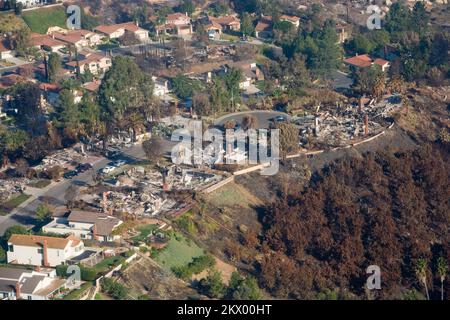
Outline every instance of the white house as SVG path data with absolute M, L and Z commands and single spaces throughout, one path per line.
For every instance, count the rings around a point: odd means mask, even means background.
M 73 235 L 82 239 L 93 239 L 106 242 L 114 241 L 121 237 L 117 235 L 113 235 L 113 231 L 124 222 L 114 217 L 95 212 L 83 211 L 77 211 L 73 210 L 68 217 L 57 217 L 50 223 L 43 227 L 43 232 L 55 233 L 64 235 L 69 234 Z
M 0 267 L 0 300 L 16 300 L 20 299 L 31 300 L 50 300 L 54 294 L 59 292 L 61 288 L 65 288 L 68 281 L 57 277 L 55 269 L 48 269 L 40 271 L 36 271 L 24 269 Z
M 49 267 L 54 267 L 65 263 L 72 258 L 81 255 L 84 251 L 84 243 L 79 239 L 71 235 L 66 238 L 49 237 L 45 236 L 29 235 L 24 235 L 14 234 L 8 241 L 7 262 L 9 263 L 40 266 Z

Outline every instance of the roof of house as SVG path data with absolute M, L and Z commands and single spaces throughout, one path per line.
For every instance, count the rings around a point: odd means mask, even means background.
M 113 230 L 121 221 L 114 217 L 102 214 L 95 212 L 83 211 L 79 211 L 73 210 L 67 220 L 71 222 L 75 222 L 95 224 L 96 228 L 97 228 L 96 232 L 98 235 L 105 236 L 110 235 Z
M 64 33 L 56 32 L 51 35 L 56 39 L 67 43 L 77 44 L 76 43 L 82 40 L 84 40 L 87 35 L 91 34 L 91 32 L 86 30 L 71 30 Z
M 214 21 L 209 21 L 209 23 L 204 26 L 204 28 L 206 31 L 211 30 L 222 30 L 222 26 L 218 23 Z
M 184 19 L 188 18 L 190 19 L 186 14 L 178 13 L 170 13 L 172 14 L 168 14 L 166 17 L 167 20 L 177 20 L 182 18 Z
M 110 58 L 104 55 L 98 54 L 92 53 L 94 54 L 91 54 L 87 57 L 84 59 L 78 61 L 78 65 L 81 66 L 88 64 L 92 62 L 99 61 L 102 59 L 108 58 L 108 59 Z M 77 61 L 73 60 L 75 61 L 72 61 L 65 64 L 72 67 L 77 67 Z
M 373 63 L 381 66 L 385 66 L 386 65 L 390 63 L 386 60 L 380 58 L 376 58 Z
M 139 27 L 133 22 L 127 22 L 125 23 L 109 25 L 102 25 L 95 28 L 94 30 L 100 32 L 104 34 L 110 35 L 120 29 L 124 29 L 129 31 L 132 32 L 142 31 L 146 31 L 146 30 Z
M 356 56 L 345 59 L 344 58 L 344 62 L 361 68 L 371 66 L 373 61 L 367 54 L 363 54 L 365 55 L 356 55 Z
M 93 81 L 91 82 L 90 82 L 83 84 L 83 87 L 87 90 L 91 92 L 92 92 L 96 91 L 99 87 L 100 85 L 100 81 Z
M 31 235 L 13 234 L 8 241 L 8 243 L 12 243 L 14 245 L 34 247 L 42 247 L 44 241 L 46 241 L 48 248 L 58 249 L 62 249 L 66 248 L 69 244 L 74 247 L 78 245 L 82 241 L 77 238 L 73 236 L 69 236 L 66 238 L 51 237 L 43 236 Z
M 368 67 L 374 64 L 382 66 L 384 66 L 389 63 L 389 62 L 383 59 L 377 58 L 374 61 L 369 55 L 365 54 L 363 55 L 356 55 L 356 56 L 345 59 L 344 58 L 344 62 L 361 68 Z
M 27 270 L 19 268 L 13 268 L 5 267 L 1 267 L 0 270 L 0 279 L 4 279 L 19 280 L 24 271 L 28 271 Z
M 15 287 L 18 281 L 20 280 L 21 285 L 20 289 L 22 293 L 29 294 L 34 294 L 40 296 L 46 296 L 59 288 L 65 284 L 67 280 L 56 278 L 52 279 L 50 283 L 43 288 L 36 291 L 37 288 L 41 281 L 48 277 L 43 274 L 36 274 L 31 270 L 24 269 L 18 268 L 11 268 L 5 267 L 0 269 L 0 292 L 15 292 Z M 27 274 L 26 277 L 22 275 Z
M 0 77 L 0 87 L 5 88 L 10 87 L 14 85 L 20 83 L 25 82 L 28 80 L 26 78 L 17 74 L 8 74 L 10 75 L 5 75 Z
M 35 46 L 44 46 L 53 47 L 62 46 L 66 45 L 61 41 L 56 39 L 49 35 L 45 35 L 34 33 L 33 33 L 30 38 L 31 44 Z
M 255 28 L 255 30 L 260 32 L 270 30 L 272 27 L 273 22 L 272 21 L 272 17 L 270 16 L 263 16 L 258 22 Z
M 46 91 L 58 92 L 62 89 L 60 85 L 56 84 L 46 83 L 41 83 L 40 85 L 40 89 Z
M 209 20 L 213 22 L 215 22 L 221 25 L 236 25 L 240 23 L 240 21 L 237 17 L 229 15 L 225 16 L 217 17 L 209 17 Z
M 283 15 L 281 15 L 280 19 L 282 20 L 286 20 L 291 22 L 295 22 L 293 23 L 300 21 L 300 18 L 295 16 Z
M 15 286 L 17 282 L 18 281 L 10 280 L 6 280 L 0 279 L 0 292 L 6 292 L 4 293 L 14 292 L 15 290 Z

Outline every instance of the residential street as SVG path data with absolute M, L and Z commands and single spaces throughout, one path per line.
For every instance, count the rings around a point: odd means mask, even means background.
M 30 188 L 25 191 L 25 193 L 33 196 L 7 216 L 0 216 L 0 237 L 4 233 L 6 229 L 13 225 L 19 224 L 30 227 L 35 223 L 34 214 L 37 207 L 43 200 L 47 201 L 56 206 L 64 205 L 68 197 L 77 192 L 78 187 L 87 185 L 93 183 L 93 175 L 101 168 L 105 167 L 111 160 L 103 157 L 93 164 L 93 169 L 78 175 L 71 180 L 63 179 L 58 183 L 54 183 L 43 189 Z M 141 144 L 137 144 L 127 148 L 122 149 L 122 158 L 132 162 L 146 159 L 142 149 Z M 75 189 L 69 189 L 73 185 Z

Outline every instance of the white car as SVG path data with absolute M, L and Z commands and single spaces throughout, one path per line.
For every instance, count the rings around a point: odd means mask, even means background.
M 126 161 L 124 160 L 117 160 L 113 162 L 112 166 L 116 167 L 120 167 L 126 164 Z
M 109 173 L 110 173 L 115 170 L 115 167 L 109 166 L 107 166 L 102 169 L 102 173 L 108 174 Z

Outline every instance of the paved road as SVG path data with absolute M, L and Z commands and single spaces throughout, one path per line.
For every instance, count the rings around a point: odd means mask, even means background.
M 291 117 L 287 114 L 282 112 L 272 111 L 249 111 L 247 112 L 240 112 L 232 114 L 227 115 L 215 120 L 214 124 L 217 126 L 222 126 L 227 121 L 233 120 L 237 122 L 235 123 L 241 124 L 244 117 L 245 116 L 250 114 L 256 117 L 257 121 L 257 129 L 269 128 L 269 121 L 274 118 L 278 116 L 283 116 L 290 121 Z
M 333 80 L 333 88 L 336 89 L 350 89 L 352 84 L 353 84 L 353 79 L 351 79 L 349 75 L 338 70 L 334 72 L 332 76 Z
M 56 206 L 64 205 L 70 197 L 77 193 L 79 187 L 85 186 L 93 183 L 93 177 L 97 170 L 106 166 L 112 160 L 110 160 L 103 157 L 93 164 L 93 170 L 90 170 L 75 177 L 71 180 L 64 179 L 59 183 L 50 185 L 47 189 L 40 191 L 33 190 L 34 197 L 30 198 L 30 200 L 7 216 L 0 216 L 0 235 L 3 235 L 6 229 L 13 225 L 20 224 L 29 227 L 33 226 L 36 222 L 34 216 L 37 206 L 44 200 Z M 145 159 L 145 154 L 140 144 L 122 149 L 120 158 L 125 159 L 131 162 Z

